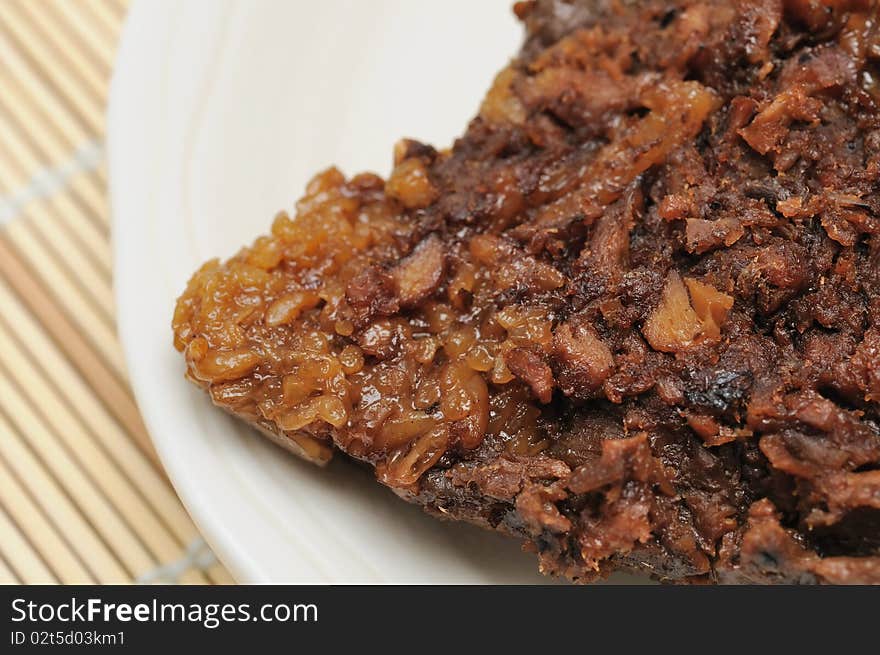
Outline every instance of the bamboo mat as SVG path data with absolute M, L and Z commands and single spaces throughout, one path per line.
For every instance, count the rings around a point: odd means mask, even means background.
M 140 582 L 229 583 L 233 581 L 204 543 L 164 475 L 129 390 L 124 363 L 115 330 L 109 224 L 103 144 L 105 103 L 118 38 L 128 0 L 0 0 L 0 583 L 119 583 Z

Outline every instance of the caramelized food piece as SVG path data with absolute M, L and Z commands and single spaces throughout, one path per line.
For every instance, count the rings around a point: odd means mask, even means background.
M 659 305 L 650 314 L 642 331 L 645 338 L 654 350 L 674 353 L 682 351 L 694 345 L 703 328 L 701 320 L 691 305 L 687 290 L 678 273 L 672 270 L 668 276 L 663 289 Z
M 539 0 L 515 5 L 527 31 L 523 51 L 498 75 L 474 119 L 449 151 L 405 139 L 396 146 L 390 178 L 325 171 L 311 181 L 293 216 L 282 212 L 265 235 L 224 264 L 213 260 L 196 272 L 178 301 L 173 321 L 176 348 L 184 354 L 188 377 L 210 394 L 214 402 L 317 464 L 338 452 L 373 466 L 380 482 L 439 516 L 470 521 L 523 539 L 546 573 L 586 582 L 619 569 L 644 572 L 663 581 L 880 583 L 880 86 L 880 11 L 876 0 L 645 0 Z

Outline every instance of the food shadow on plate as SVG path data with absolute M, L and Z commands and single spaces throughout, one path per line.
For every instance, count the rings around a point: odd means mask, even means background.
M 328 540 L 346 533 L 358 533 L 365 528 L 369 530 L 371 539 L 377 537 L 402 554 L 412 548 L 419 549 L 429 542 L 432 553 L 442 554 L 443 567 L 459 565 L 461 571 L 451 573 L 448 579 L 438 580 L 436 571 L 420 579 L 418 571 L 407 570 L 406 561 L 400 561 L 400 575 L 389 581 L 415 584 L 460 583 L 509 584 L 564 584 L 561 580 L 541 575 L 537 570 L 537 557 L 521 550 L 521 540 L 494 533 L 474 525 L 453 521 L 443 521 L 429 515 L 420 507 L 403 501 L 388 488 L 377 483 L 371 470 L 337 453 L 326 467 L 320 468 L 301 459 L 263 438 L 257 430 L 238 424 L 238 431 L 269 474 L 282 483 L 294 484 L 301 495 L 303 487 L 320 502 L 329 502 L 332 506 L 322 517 L 336 535 L 327 534 Z M 617 573 L 596 584 L 644 584 L 652 582 L 646 577 Z M 368 549 L 361 554 L 368 561 L 371 555 Z

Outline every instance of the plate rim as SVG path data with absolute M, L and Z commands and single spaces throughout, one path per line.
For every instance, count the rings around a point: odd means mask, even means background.
M 117 330 L 134 399 L 161 464 L 175 492 L 201 535 L 237 582 L 266 582 L 256 564 L 245 550 L 235 547 L 235 541 L 224 537 L 225 527 L 201 504 L 195 501 L 198 492 L 179 468 L 176 459 L 166 448 L 164 440 L 155 436 L 162 432 L 155 426 L 151 412 L 144 407 L 144 392 L 137 358 L 132 351 L 132 327 L 127 319 L 130 314 L 126 309 L 131 299 L 123 292 L 128 269 L 120 263 L 130 256 L 131 239 L 124 236 L 132 227 L 132 221 L 120 220 L 117 206 L 124 180 L 113 171 L 118 169 L 119 152 L 129 143 L 132 126 L 147 124 L 150 120 L 149 113 L 139 110 L 140 105 L 128 101 L 128 84 L 133 80 L 140 80 L 147 89 L 149 78 L 137 54 L 151 43 L 151 35 L 160 35 L 171 6 L 165 2 L 147 2 L 133 0 L 122 28 L 108 92 L 105 144 L 108 170 L 108 199 L 111 216 L 111 244 L 113 268 L 113 292 L 116 309 Z
M 135 0 L 125 23 L 110 88 L 106 135 L 110 205 L 112 216 L 113 284 L 117 310 L 117 327 L 132 389 L 145 424 L 174 489 L 201 534 L 233 576 L 240 582 L 265 584 L 287 581 L 327 584 L 351 583 L 346 574 L 306 564 L 309 550 L 297 551 L 303 563 L 288 567 L 279 579 L 273 559 L 260 556 L 266 552 L 277 552 L 292 543 L 289 521 L 279 521 L 269 514 L 273 505 L 264 503 L 250 516 L 269 517 L 247 519 L 260 529 L 260 540 L 273 540 L 282 546 L 252 551 L 253 541 L 240 538 L 241 524 L 227 519 L 208 496 L 218 488 L 216 475 L 206 485 L 204 478 L 193 474 L 193 465 L 182 457 L 172 418 L 166 418 L 166 397 L 157 391 L 152 377 L 160 371 L 143 354 L 142 341 L 154 347 L 157 343 L 143 327 L 132 305 L 142 301 L 124 292 L 143 287 L 138 271 L 150 263 L 140 251 L 157 252 L 154 241 L 149 248 L 140 248 L 141 240 L 152 237 L 149 227 L 159 210 L 161 175 L 155 171 L 166 155 L 165 139 L 149 139 L 164 128 L 162 109 L 177 97 L 171 92 L 163 94 L 162 76 L 174 76 L 155 60 L 164 58 L 176 42 L 166 34 L 174 30 L 173 16 L 181 5 L 160 0 Z M 515 581 L 493 578 L 492 566 L 476 568 L 459 579 L 465 583 Z M 374 582 L 417 581 L 411 572 L 398 579 L 384 563 L 380 574 L 366 579 Z M 215 20 L 222 7 L 237 12 L 241 0 L 225 0 L 209 5 Z M 222 450 L 215 458 L 228 461 L 232 475 L 246 472 Z M 222 47 L 221 39 L 204 39 L 199 47 Z M 260 485 L 243 484 L 243 492 L 260 491 Z M 247 498 L 235 506 L 239 513 L 249 509 Z M 150 294 L 147 304 L 156 309 L 156 297 Z M 320 548 L 311 553 L 323 561 Z M 458 555 L 453 551 L 452 559 L 444 560 L 450 565 Z M 137 102 L 146 96 L 152 104 Z M 459 540 L 452 530 L 450 541 Z

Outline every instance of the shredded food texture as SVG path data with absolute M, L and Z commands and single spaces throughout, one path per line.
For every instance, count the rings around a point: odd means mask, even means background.
M 497 77 L 463 136 L 443 151 L 410 139 L 397 144 L 388 180 L 369 173 L 347 178 L 334 168 L 316 175 L 291 214 L 280 212 L 265 235 L 227 261 L 209 261 L 192 276 L 173 313 L 174 345 L 185 356 L 187 376 L 222 407 L 308 459 L 324 464 L 336 451 L 374 467 L 379 481 L 438 515 L 474 522 L 520 538 L 538 557 L 543 572 L 585 582 L 621 569 L 679 582 L 880 583 L 880 11 L 876 0 L 539 0 L 514 6 L 527 31 L 523 50 Z

